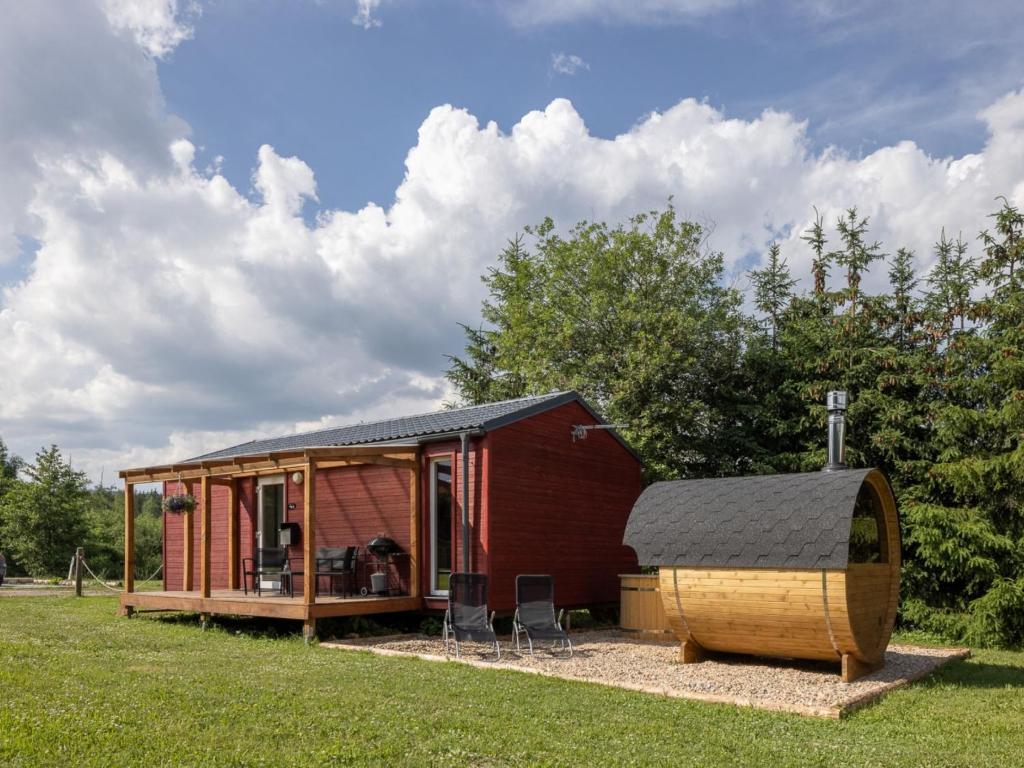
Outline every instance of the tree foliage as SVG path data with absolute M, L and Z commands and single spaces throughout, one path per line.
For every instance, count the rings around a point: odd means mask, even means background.
M 106 486 L 98 486 L 91 491 L 86 520 L 88 531 L 85 542 L 86 558 L 95 572 L 103 577 L 119 579 L 123 576 L 124 508 L 124 491 Z M 162 540 L 163 532 L 162 495 L 158 490 L 135 492 L 135 556 L 136 578 L 144 579 L 151 575 L 162 563 Z
M 960 240 L 951 247 L 940 238 L 939 278 L 933 284 L 930 298 L 939 311 L 945 337 L 938 351 L 944 365 L 937 366 L 933 384 L 931 440 L 936 460 L 905 504 L 911 558 L 908 576 L 913 589 L 908 609 L 917 622 L 977 642 L 1021 643 L 1024 638 L 1024 363 L 1024 287 L 1018 267 L 1024 255 L 1024 216 L 1006 200 L 995 215 L 995 230 L 981 233 L 984 254 L 975 269 Z M 987 291 L 976 302 L 970 298 L 974 274 L 980 276 Z
M 5 553 L 12 574 L 26 573 L 43 577 L 63 576 L 77 547 L 84 547 L 87 561 L 92 569 L 105 578 L 120 579 L 123 573 L 124 509 L 123 491 L 103 486 L 90 487 L 84 474 L 76 470 L 65 460 L 56 446 L 40 450 L 31 466 L 11 455 L 0 438 L 0 551 Z M 158 491 L 136 492 L 135 557 L 138 577 L 146 578 L 160 565 L 162 557 L 162 497 Z
M 0 499 L 6 492 L 18 479 L 18 474 L 23 465 L 23 461 L 18 456 L 11 454 L 4 441 L 0 437 Z
M 749 322 L 742 314 L 740 293 L 722 285 L 723 256 L 706 248 L 703 229 L 696 223 L 680 221 L 671 207 L 664 211 L 639 214 L 618 228 L 583 221 L 562 237 L 550 219 L 526 229 L 525 236 L 512 240 L 483 279 L 490 293 L 481 310 L 489 330 L 468 329 L 465 356 L 452 357 L 448 375 L 466 402 L 476 403 L 529 393 L 575 389 L 615 422 L 627 423 L 626 434 L 648 459 L 647 469 L 654 477 L 732 474 L 739 470 L 738 460 L 750 454 L 743 423 L 744 393 L 737 387 Z
M 28 481 L 15 484 L 0 500 L 0 518 L 5 545 L 19 565 L 34 574 L 55 574 L 66 568 L 74 551 L 84 540 L 87 528 L 85 522 L 88 495 L 86 475 L 75 470 L 62 457 L 56 445 L 38 452 L 33 463 L 23 469 Z
M 752 283 L 754 304 L 755 308 L 765 316 L 763 322 L 768 329 L 773 350 L 777 350 L 779 331 L 783 315 L 792 297 L 792 290 L 798 281 L 793 279 L 785 259 L 781 256 L 781 247 L 774 240 L 769 247 L 766 266 L 759 270 L 751 270 L 749 274 Z
M 650 478 L 819 469 L 826 462 L 825 393 L 837 387 L 850 392 L 847 460 L 853 466 L 880 466 L 893 480 L 902 515 L 904 550 L 902 622 L 963 640 L 1013 645 L 1024 642 L 1024 387 L 1024 216 L 1004 199 L 975 255 L 968 240 L 939 232 L 931 270 L 918 276 L 913 252 L 901 247 L 888 257 L 870 233 L 870 221 L 851 207 L 834 222 L 834 235 L 816 209 L 813 225 L 801 237 L 810 251 L 811 285 L 799 293 L 780 246 L 771 242 L 764 266 L 749 273 L 752 292 L 749 316 L 735 290 L 724 286 L 723 256 L 707 249 L 701 226 L 678 219 L 672 208 L 639 216 L 618 227 L 583 222 L 561 237 L 550 219 L 513 240 L 484 279 L 489 291 L 480 328 L 467 328 L 466 354 L 452 358 L 448 375 L 463 400 L 474 403 L 558 389 L 577 389 L 612 421 L 629 423 L 622 431 L 643 456 Z M 865 290 L 865 275 L 884 260 L 889 285 L 877 296 Z

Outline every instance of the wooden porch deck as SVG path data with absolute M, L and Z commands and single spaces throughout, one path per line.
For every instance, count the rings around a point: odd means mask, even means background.
M 178 611 L 210 614 L 281 618 L 309 622 L 321 618 L 419 610 L 422 602 L 420 598 L 408 596 L 358 596 L 348 597 L 318 596 L 313 604 L 306 604 L 301 596 L 289 597 L 265 591 L 261 597 L 250 592 L 247 596 L 240 590 L 212 590 L 210 597 L 204 598 L 199 591 L 167 591 L 125 592 L 120 595 L 121 612 L 130 613 L 136 611 Z

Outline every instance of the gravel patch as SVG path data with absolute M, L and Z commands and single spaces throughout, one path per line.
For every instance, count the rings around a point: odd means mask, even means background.
M 813 716 L 838 718 L 881 697 L 884 693 L 930 674 L 941 665 L 970 655 L 967 649 L 891 645 L 886 654 L 886 665 L 882 670 L 851 683 L 841 682 L 838 663 L 779 660 L 732 655 L 712 655 L 707 661 L 689 666 L 677 663 L 678 643 L 651 642 L 614 630 L 572 633 L 576 653 L 571 659 L 562 653 L 539 649 L 533 657 L 515 651 L 511 638 L 501 638 L 502 656 L 500 663 L 482 646 L 464 644 L 462 659 L 445 658 L 443 642 L 437 637 L 407 635 L 323 642 L 322 647 L 367 650 L 384 655 L 398 655 L 491 668 L 504 668 L 572 680 L 591 682 L 673 697 L 726 703 Z

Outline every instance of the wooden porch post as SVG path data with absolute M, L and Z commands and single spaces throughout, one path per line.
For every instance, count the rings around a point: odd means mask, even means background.
M 194 559 L 193 546 L 193 512 L 186 512 L 182 515 L 183 521 L 183 570 L 182 589 L 187 592 L 193 590 L 193 563 Z M 192 491 L 192 483 L 185 483 L 181 492 L 191 495 Z
M 238 493 L 238 483 L 237 478 L 232 478 L 227 486 L 228 490 L 228 531 L 227 538 L 228 590 L 237 590 L 239 586 L 239 521 L 240 509 Z
M 421 597 L 421 582 L 419 550 L 421 538 L 421 520 L 419 494 L 420 488 L 420 459 L 418 451 L 415 456 L 413 466 L 410 470 L 410 551 L 409 555 L 410 579 L 410 596 L 417 598 Z
M 125 517 L 124 550 L 124 592 L 129 593 L 134 592 L 134 550 L 135 528 L 134 486 L 126 480 L 124 486 L 124 513 Z
M 204 475 L 200 482 L 201 535 L 200 546 L 200 590 L 202 598 L 209 598 L 211 594 L 211 555 L 212 533 L 211 529 L 212 517 L 212 490 L 209 476 Z
M 306 605 L 311 605 L 315 603 L 316 581 L 316 565 L 315 561 L 316 541 L 315 527 L 316 519 L 315 509 L 316 499 L 316 462 L 310 459 L 306 466 L 304 490 L 304 520 L 302 541 L 304 558 L 303 563 L 303 600 Z

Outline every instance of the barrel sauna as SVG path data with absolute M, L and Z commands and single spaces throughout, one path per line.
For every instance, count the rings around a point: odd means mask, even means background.
M 850 681 L 881 667 L 895 620 L 899 593 L 900 537 L 897 508 L 891 486 L 880 470 L 841 470 L 813 473 L 663 482 L 649 486 L 635 504 L 623 540 L 636 551 L 641 565 L 658 566 L 661 597 L 670 625 L 681 643 L 680 660 L 685 663 L 701 661 L 705 650 L 840 662 L 843 681 Z

